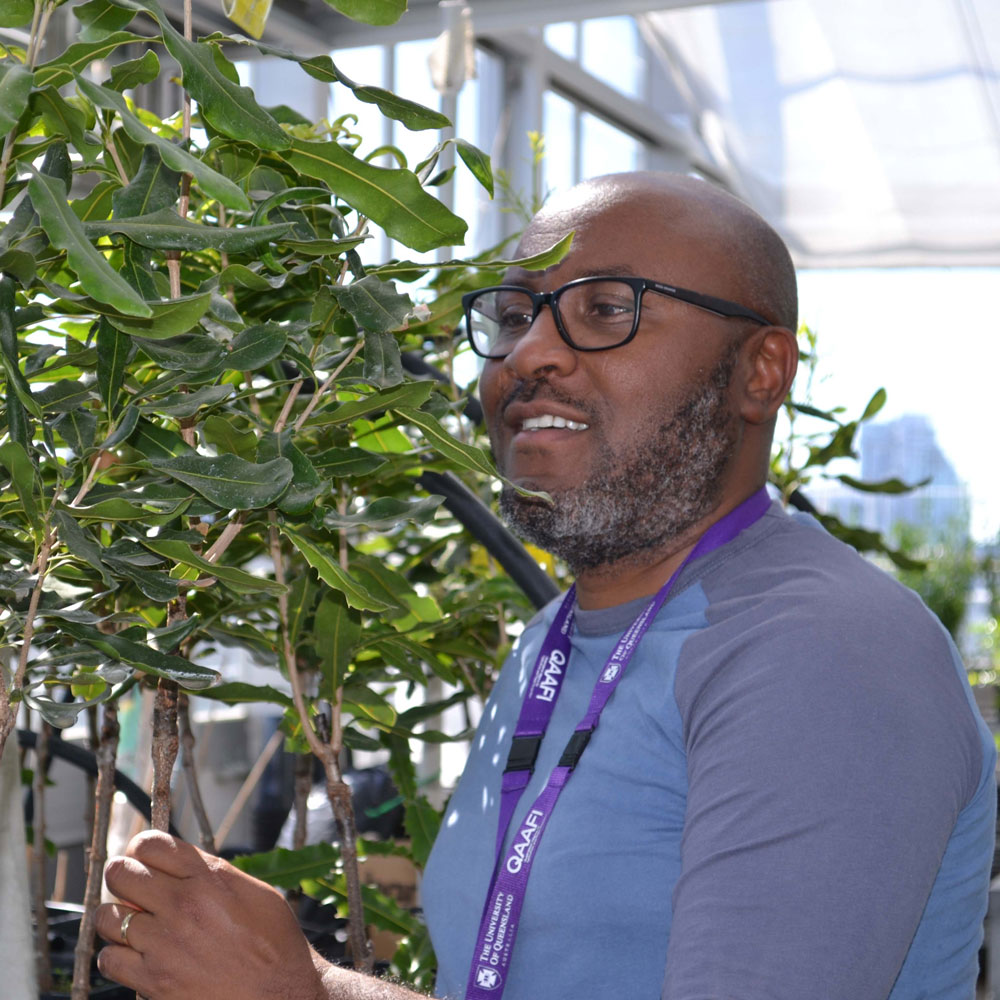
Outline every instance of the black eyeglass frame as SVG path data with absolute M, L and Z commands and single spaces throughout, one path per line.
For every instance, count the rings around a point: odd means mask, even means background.
M 765 326 L 773 325 L 771 321 L 756 312 L 734 302 L 686 289 L 668 285 L 647 278 L 615 275 L 581 277 L 548 292 L 536 292 L 519 285 L 500 285 L 486 287 L 464 294 L 461 301 L 466 322 L 466 336 L 474 352 L 481 357 L 492 360 L 503 360 L 511 351 L 500 354 L 485 353 L 478 348 L 473 337 L 472 305 L 477 297 L 486 293 L 507 291 L 518 292 L 530 299 L 533 308 L 529 329 L 545 305 L 550 306 L 558 334 L 569 347 L 582 352 L 594 352 L 614 349 L 630 342 L 637 333 L 641 316 L 642 296 L 648 290 L 689 304 L 724 318 L 737 318 L 748 319 Z M 615 344 L 595 347 L 584 347 L 576 344 L 564 326 L 558 305 L 559 297 L 569 289 L 585 284 L 612 280 L 631 286 L 635 296 L 635 309 L 632 327 L 627 337 Z

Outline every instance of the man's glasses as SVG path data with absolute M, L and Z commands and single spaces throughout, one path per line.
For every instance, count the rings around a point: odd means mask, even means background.
M 558 333 L 570 347 L 580 351 L 599 351 L 620 347 L 632 340 L 638 330 L 643 293 L 648 290 L 688 303 L 719 316 L 749 319 L 761 325 L 771 325 L 770 321 L 754 311 L 726 300 L 636 277 L 585 277 L 570 282 L 550 292 L 538 293 L 516 285 L 492 286 L 462 296 L 468 339 L 474 351 L 483 358 L 502 359 L 514 349 L 518 340 L 529 328 L 545 305 L 550 306 Z

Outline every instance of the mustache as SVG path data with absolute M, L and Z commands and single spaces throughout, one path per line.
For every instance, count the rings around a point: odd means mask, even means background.
M 523 380 L 516 383 L 501 400 L 500 409 L 501 414 L 514 402 L 530 402 L 538 399 L 563 404 L 590 418 L 596 417 L 596 410 L 594 406 L 571 395 L 552 385 L 547 378 Z

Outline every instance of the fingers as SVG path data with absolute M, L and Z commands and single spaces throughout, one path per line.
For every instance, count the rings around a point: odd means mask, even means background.
M 95 912 L 95 927 L 97 932 L 103 939 L 111 944 L 124 946 L 142 952 L 141 943 L 142 929 L 140 925 L 148 916 L 136 908 L 119 903 L 101 904 Z
M 138 952 L 128 947 L 116 945 L 109 945 L 101 950 L 97 958 L 98 968 L 102 976 L 129 988 L 138 990 L 144 982 L 144 963 L 143 956 Z
M 208 856 L 192 845 L 161 831 L 148 830 L 138 834 L 127 845 L 125 853 L 127 857 L 132 857 L 150 869 L 154 869 L 177 878 L 186 878 L 204 871 Z
M 126 847 L 125 855 L 111 859 L 105 869 L 105 882 L 110 892 L 119 898 L 149 913 L 158 913 L 173 898 L 172 894 L 180 881 L 204 874 L 210 866 L 208 857 L 195 847 L 169 835 L 156 831 L 145 831 L 132 839 Z

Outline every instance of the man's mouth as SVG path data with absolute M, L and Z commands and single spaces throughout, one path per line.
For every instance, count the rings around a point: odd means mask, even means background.
M 527 418 L 521 424 L 521 431 L 533 431 L 552 428 L 563 429 L 574 431 L 580 431 L 589 429 L 589 424 L 568 419 L 561 416 L 550 414 L 541 415 Z

